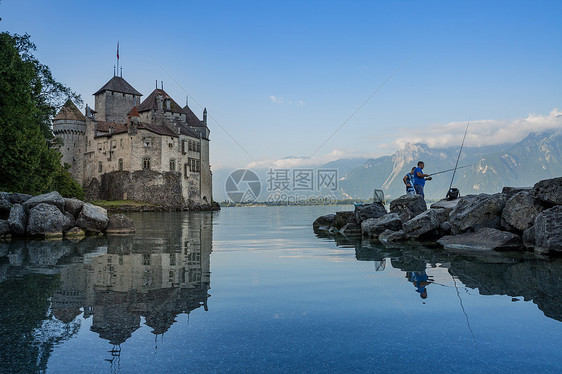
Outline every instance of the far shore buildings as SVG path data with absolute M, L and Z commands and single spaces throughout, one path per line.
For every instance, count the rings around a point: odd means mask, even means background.
M 148 202 L 174 209 L 178 209 L 209 204 L 212 200 L 212 175 L 209 162 L 209 129 L 207 125 L 207 110 L 203 110 L 203 120 L 199 119 L 188 106 L 181 107 L 162 89 L 156 89 L 141 102 L 142 94 L 120 76 L 114 76 L 94 94 L 96 107 L 92 109 L 87 106 L 84 115 L 69 99 L 53 120 L 53 133 L 65 143 L 61 148 L 62 162 L 71 164 L 70 173 L 85 189 L 89 199 L 120 200 L 134 200 Z

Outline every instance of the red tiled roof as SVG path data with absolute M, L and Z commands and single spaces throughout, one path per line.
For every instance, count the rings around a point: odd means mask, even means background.
M 54 117 L 53 121 L 60 120 L 71 120 L 84 121 L 85 119 L 84 115 L 80 111 L 73 102 L 69 98 L 66 102 L 55 117 Z
M 127 116 L 130 117 L 140 117 L 139 113 L 136 106 L 134 106 L 128 114 Z

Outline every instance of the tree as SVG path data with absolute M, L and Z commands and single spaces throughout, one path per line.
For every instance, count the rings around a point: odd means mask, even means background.
M 57 150 L 49 147 L 54 137 L 51 130 L 51 119 L 68 98 L 78 103 L 82 103 L 80 97 L 68 88 L 54 79 L 48 67 L 40 63 L 31 53 L 37 48 L 30 40 L 30 35 L 20 35 L 3 32 L 0 35 L 0 190 L 36 194 L 47 192 L 56 185 L 62 186 L 73 184 L 63 180 L 71 176 L 60 163 L 61 155 Z M 58 191 L 63 195 L 68 193 Z

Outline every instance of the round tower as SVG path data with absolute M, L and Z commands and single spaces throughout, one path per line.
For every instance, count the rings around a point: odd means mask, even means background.
M 85 144 L 86 138 L 85 134 L 86 126 L 86 121 L 84 116 L 71 100 L 67 101 L 58 113 L 53 120 L 53 134 L 58 138 L 62 139 L 63 143 L 60 147 L 60 151 L 62 155 L 61 163 L 71 165 L 69 172 L 82 185 L 83 156 L 85 149 Z

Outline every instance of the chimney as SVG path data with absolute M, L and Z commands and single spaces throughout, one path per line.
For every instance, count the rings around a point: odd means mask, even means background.
M 207 125 L 207 110 L 208 109 L 204 108 L 203 115 L 203 122 L 206 127 Z

